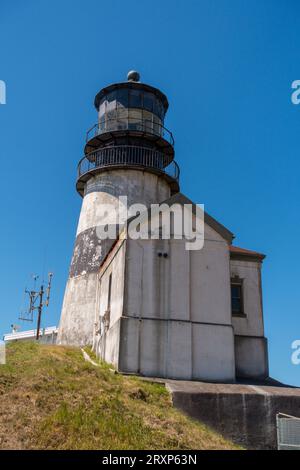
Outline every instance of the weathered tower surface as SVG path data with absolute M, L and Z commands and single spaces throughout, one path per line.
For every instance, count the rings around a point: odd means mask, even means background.
M 105 203 L 120 208 L 120 196 L 127 196 L 127 204 L 141 203 L 147 206 L 154 203 L 159 203 L 179 191 L 179 169 L 174 160 L 174 142 L 172 134 L 164 126 L 164 120 L 168 107 L 168 100 L 160 90 L 140 82 L 139 73 L 132 71 L 128 73 L 128 81 L 111 85 L 104 88 L 96 95 L 94 103 L 98 113 L 98 122 L 87 133 L 84 155 L 78 165 L 77 190 L 83 199 L 74 248 L 64 299 L 57 341 L 62 344 L 82 345 L 92 342 L 96 303 L 97 275 L 102 261 L 115 240 L 98 238 L 103 221 L 102 208 Z

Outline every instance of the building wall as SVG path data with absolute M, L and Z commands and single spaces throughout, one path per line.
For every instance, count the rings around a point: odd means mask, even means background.
M 66 287 L 60 322 L 59 327 L 57 340 L 58 344 L 65 344 L 83 346 L 92 343 L 96 297 L 97 273 L 91 273 L 68 279 Z
M 137 373 L 147 376 L 151 376 L 190 380 L 192 379 L 229 382 L 234 381 L 234 375 L 235 371 L 234 364 L 233 336 L 231 327 L 220 327 L 216 325 L 198 324 L 173 320 L 166 322 L 155 320 L 122 317 L 121 322 L 120 356 L 119 369 L 124 372 Z
M 223 240 L 221 236 L 205 224 L 205 244 L 202 250 L 190 252 L 191 268 L 190 276 L 191 296 L 191 319 L 194 321 L 231 325 L 231 303 L 230 284 L 229 261 L 229 253 L 228 244 Z
M 128 267 L 126 279 L 126 308 L 125 315 L 133 317 L 174 319 L 198 322 L 215 323 L 231 325 L 230 281 L 228 244 L 215 232 L 209 227 L 205 225 L 205 242 L 202 250 L 186 251 L 185 240 L 128 240 L 128 250 L 127 255 Z M 159 257 L 158 253 L 167 254 L 167 258 L 163 256 Z
M 120 367 L 121 371 L 140 373 L 144 375 L 176 378 L 232 381 L 235 377 L 234 342 L 231 320 L 230 287 L 229 254 L 228 245 L 222 237 L 209 227 L 205 225 L 205 241 L 203 250 L 197 251 L 186 251 L 185 240 L 129 240 L 126 257 L 125 298 L 123 316 L 121 323 Z M 167 257 L 159 257 L 158 253 L 166 253 Z
M 256 336 L 264 336 L 263 314 L 262 309 L 261 284 L 261 263 L 257 261 L 253 261 L 231 260 L 230 263 L 231 278 L 237 276 L 243 280 L 243 297 L 245 317 L 233 317 L 232 321 L 235 334 L 239 335 Z
M 99 208 L 101 204 L 111 204 L 117 208 L 119 205 L 119 196 L 127 196 L 129 206 L 136 203 L 145 204 L 148 208 L 151 203 L 158 203 L 170 197 L 170 189 L 168 183 L 161 177 L 155 174 L 145 171 L 129 169 L 117 169 L 113 170 L 108 170 L 93 177 L 87 182 L 78 225 L 77 234 L 95 226 L 101 225 L 101 214 Z
M 123 310 L 124 292 L 125 259 L 126 247 L 126 240 L 122 240 L 115 250 L 114 255 L 105 262 L 102 268 L 98 279 L 97 298 L 95 309 L 95 331 L 93 344 L 93 348 L 97 355 L 107 362 L 112 364 L 118 368 L 119 358 L 120 322 Z M 104 316 L 108 313 L 109 319 L 106 327 L 104 327 Z M 109 305 L 109 289 L 111 301 Z M 111 278 L 111 286 L 110 283 L 110 276 Z
M 266 343 L 263 332 L 260 274 L 260 263 L 249 261 L 230 260 L 228 243 L 210 227 L 205 224 L 205 240 L 203 250 L 186 251 L 185 240 L 119 240 L 100 269 L 98 296 L 96 307 L 96 324 L 107 310 L 109 276 L 112 275 L 110 318 L 108 331 L 95 337 L 94 348 L 98 355 L 114 365 L 122 372 L 179 379 L 230 382 L 235 381 L 235 376 L 261 378 L 268 375 L 268 363 Z M 236 275 L 243 279 L 246 318 L 232 318 L 231 309 L 230 279 Z
M 87 182 L 80 215 L 74 249 L 61 315 L 58 337 L 58 343 L 77 345 L 92 344 L 96 300 L 97 276 L 102 262 L 115 240 L 100 240 L 98 228 L 103 224 L 103 214 L 100 208 L 102 204 L 113 204 L 115 208 L 119 206 L 119 196 L 128 196 L 128 205 L 135 203 L 142 203 L 147 206 L 152 203 L 157 203 L 168 198 L 170 194 L 169 184 L 160 176 L 139 170 L 125 169 L 116 169 L 103 172 L 93 177 Z M 106 220 L 104 225 L 111 222 Z
M 268 365 L 268 355 L 267 340 L 263 337 L 241 336 L 235 335 L 235 346 L 236 368 L 236 375 L 240 378 L 248 378 L 263 379 L 269 376 Z
M 262 300 L 261 271 L 261 263 L 258 261 L 254 261 L 234 259 L 230 263 L 231 278 L 237 276 L 243 280 L 243 289 L 244 317 L 232 316 L 232 322 L 234 330 L 235 340 L 236 373 L 237 377 L 246 378 L 255 378 L 260 379 L 268 376 L 268 360 L 267 341 L 264 335 Z

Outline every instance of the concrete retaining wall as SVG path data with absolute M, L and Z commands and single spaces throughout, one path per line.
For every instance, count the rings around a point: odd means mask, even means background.
M 227 385 L 196 383 L 190 385 L 185 382 L 167 383 L 168 388 L 172 394 L 173 404 L 190 416 L 208 425 L 235 442 L 251 449 L 277 449 L 276 424 L 276 414 L 280 412 L 300 417 L 300 389 L 290 388 L 235 384 Z

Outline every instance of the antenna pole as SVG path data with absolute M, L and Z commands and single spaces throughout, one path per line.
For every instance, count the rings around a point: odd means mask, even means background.
M 40 333 L 41 317 L 42 313 L 43 301 L 44 287 L 42 284 L 41 287 L 39 294 L 39 301 L 38 312 L 37 323 L 37 327 L 36 340 L 39 340 Z
M 48 275 L 48 284 L 45 291 L 44 288 L 44 280 L 41 286 L 39 291 L 25 289 L 25 293 L 29 295 L 29 309 L 27 315 L 31 316 L 27 319 L 25 315 L 21 315 L 19 318 L 22 320 L 28 320 L 33 321 L 33 314 L 36 309 L 37 311 L 37 321 L 36 340 L 39 340 L 43 307 L 48 307 L 50 302 L 51 282 L 52 284 L 53 273 L 49 272 Z M 46 297 L 44 301 L 44 293 Z M 35 304 L 39 301 L 38 305 Z
M 53 275 L 54 274 L 50 272 L 48 275 L 48 283 L 46 291 L 46 299 L 45 306 L 47 306 L 48 307 L 50 299 L 51 285 Z

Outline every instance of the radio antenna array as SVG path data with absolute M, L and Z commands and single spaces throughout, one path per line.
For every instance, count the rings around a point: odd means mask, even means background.
M 37 327 L 36 338 L 38 341 L 40 334 L 40 330 L 41 322 L 43 307 L 48 307 L 50 300 L 50 296 L 53 273 L 49 272 L 48 275 L 48 283 L 45 292 L 44 284 L 41 285 L 40 290 L 32 290 L 25 289 L 25 295 L 29 295 L 29 307 L 27 311 L 20 314 L 19 319 L 25 321 L 33 321 L 34 311 L 36 310 L 38 311 L 37 320 Z M 33 275 L 34 283 L 35 283 L 39 276 Z M 46 298 L 44 301 L 44 294 L 46 294 Z

